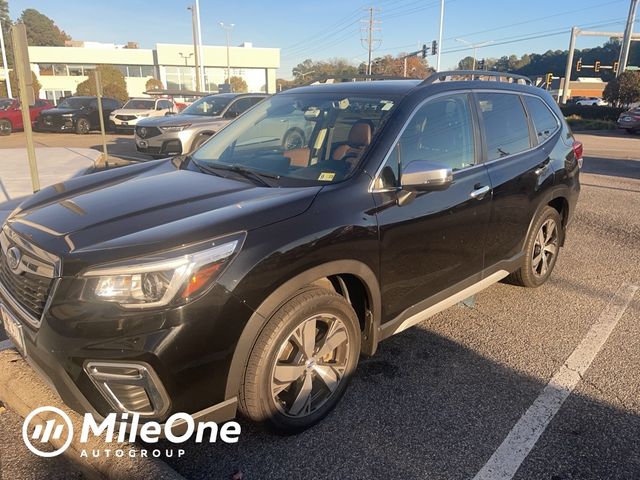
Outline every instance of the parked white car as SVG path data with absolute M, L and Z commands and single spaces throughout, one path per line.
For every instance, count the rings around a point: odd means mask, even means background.
M 143 118 L 154 117 L 161 117 L 178 113 L 178 108 L 171 99 L 161 98 L 154 99 L 152 98 L 130 98 L 122 108 L 112 112 L 109 117 L 113 127 L 118 131 L 133 131 L 139 120 Z
M 581 99 L 576 102 L 577 105 L 604 106 L 606 106 L 609 104 L 601 98 L 597 97 L 587 97 L 582 99 Z

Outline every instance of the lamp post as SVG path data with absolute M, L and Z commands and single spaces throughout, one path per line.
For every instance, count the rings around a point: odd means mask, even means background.
M 188 55 L 183 54 L 185 53 L 179 52 L 179 55 L 184 59 L 185 65 L 186 66 L 188 66 L 188 62 L 189 58 L 191 58 L 194 54 L 193 52 Z
M 192 17 L 192 30 L 193 42 L 195 58 L 195 69 L 196 91 L 201 91 L 200 78 L 200 60 L 198 45 L 197 41 L 198 35 L 197 15 L 195 6 L 190 6 L 186 8 L 191 11 Z
M 7 97 L 12 99 L 12 93 L 7 62 L 5 46 L 3 30 L 2 26 L 2 22 L 0 20 L 0 47 L 2 55 L 2 59 L 6 86 L 7 90 Z
M 220 22 L 221 28 L 225 30 L 226 36 L 226 42 L 227 64 L 227 68 L 226 83 L 230 83 L 230 33 L 234 26 L 234 24 L 227 24 Z
M 461 38 L 456 38 L 455 40 L 459 42 L 467 45 L 471 48 L 473 49 L 473 59 L 472 70 L 475 70 L 476 62 L 476 51 L 480 48 L 488 45 L 494 42 L 492 41 L 488 41 L 477 44 L 473 44 Z

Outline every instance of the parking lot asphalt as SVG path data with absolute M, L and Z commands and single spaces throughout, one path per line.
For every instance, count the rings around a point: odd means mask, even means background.
M 296 436 L 282 437 L 240 419 L 243 432 L 237 445 L 182 445 L 187 454 L 166 461 L 188 479 L 227 479 L 240 470 L 243 480 L 275 478 L 356 479 L 428 478 L 433 479 L 472 479 L 484 466 L 553 377 L 607 309 L 614 295 L 626 284 L 640 286 L 640 184 L 638 145 L 640 138 L 621 135 L 577 135 L 585 145 L 585 161 L 579 205 L 553 275 L 547 284 L 533 291 L 500 282 L 476 296 L 475 307 L 456 306 L 382 343 L 376 356 L 361 361 L 345 398 L 328 418 L 313 428 Z M 591 364 L 517 470 L 515 479 L 640 479 L 640 356 L 640 292 L 636 292 Z

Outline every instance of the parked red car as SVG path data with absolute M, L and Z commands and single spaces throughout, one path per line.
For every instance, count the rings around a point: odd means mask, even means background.
M 24 125 L 19 101 L 14 99 L 6 98 L 2 98 L 0 101 L 0 136 L 4 136 L 8 135 L 15 130 L 22 130 Z M 32 123 L 35 121 L 41 111 L 52 108 L 54 105 L 49 101 L 41 99 L 37 99 L 34 105 L 30 107 L 30 116 Z

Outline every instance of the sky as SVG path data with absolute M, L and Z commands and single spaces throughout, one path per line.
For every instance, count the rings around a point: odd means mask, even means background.
M 255 47 L 281 47 L 281 66 L 278 77 L 291 78 L 291 69 L 308 57 L 315 60 L 339 57 L 356 64 L 367 60 L 367 52 L 361 43 L 363 20 L 369 16 L 368 7 L 375 8 L 374 18 L 378 20 L 374 56 L 418 50 L 423 43 L 430 45 L 438 37 L 439 15 L 439 0 L 250 0 L 200 0 L 203 44 L 225 45 L 225 38 L 219 22 L 235 24 L 231 34 L 231 43 L 252 42 Z M 445 0 L 445 11 L 441 62 L 443 68 L 454 67 L 459 60 L 473 51 L 457 38 L 476 44 L 492 42 L 478 50 L 478 58 L 529 53 L 543 53 L 548 50 L 568 49 L 570 26 L 599 31 L 623 31 L 630 0 Z M 9 0 L 10 14 L 15 20 L 25 8 L 34 8 L 51 17 L 60 27 L 77 40 L 122 43 L 137 41 L 141 48 L 153 48 L 156 43 L 192 43 L 191 17 L 187 7 L 196 0 Z M 576 48 L 586 48 L 602 44 L 607 38 L 580 37 Z M 428 57 L 430 63 L 435 66 L 435 57 Z

